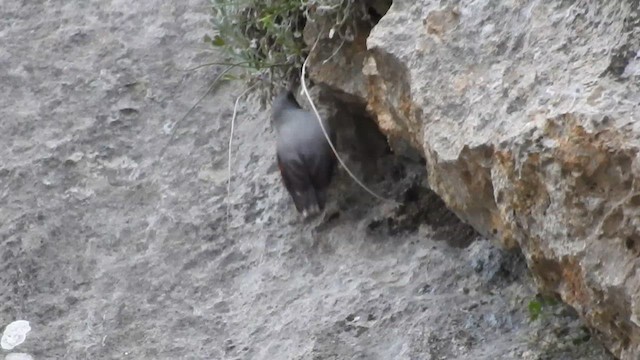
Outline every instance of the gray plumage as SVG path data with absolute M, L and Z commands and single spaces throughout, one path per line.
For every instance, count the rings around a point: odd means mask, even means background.
M 272 117 L 277 133 L 277 143 L 276 148 L 278 166 L 285 186 L 293 200 L 297 211 L 306 216 L 323 210 L 326 202 L 327 189 L 331 181 L 336 164 L 336 160 L 315 115 L 301 108 L 290 91 L 284 91 L 275 98 L 272 104 Z M 335 134 L 330 128 L 328 122 L 323 121 L 324 126 L 330 136 L 332 142 L 335 146 Z

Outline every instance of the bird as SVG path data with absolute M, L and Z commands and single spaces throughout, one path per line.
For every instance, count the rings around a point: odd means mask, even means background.
M 305 218 L 323 211 L 327 200 L 327 191 L 332 179 L 336 165 L 336 158 L 318 121 L 314 114 L 303 109 L 296 100 L 294 94 L 289 88 L 281 91 L 272 102 L 271 112 L 272 120 L 276 130 L 276 153 L 277 163 L 284 186 L 290 195 L 298 212 Z M 336 135 L 327 120 L 323 120 L 323 125 L 333 145 L 335 143 Z

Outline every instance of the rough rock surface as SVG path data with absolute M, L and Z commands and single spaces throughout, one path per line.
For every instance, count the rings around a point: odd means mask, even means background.
M 474 1 L 396 0 L 374 29 L 363 28 L 353 44 L 326 63 L 322 62 L 331 49 L 327 44 L 313 56 L 314 80 L 364 102 L 386 136 L 409 140 L 426 158 L 430 187 L 443 198 L 449 208 L 487 237 L 498 239 L 506 248 L 520 247 L 541 289 L 559 294 L 594 328 L 599 330 L 608 348 L 621 359 L 640 359 L 640 278 L 636 272 L 640 263 L 640 163 L 637 155 L 640 148 L 640 11 L 638 1 Z
M 560 305 L 545 307 L 538 319 L 530 322 L 528 305 L 536 293 L 521 256 L 496 249 L 464 225 L 422 183 L 423 164 L 387 154 L 380 158 L 367 182 L 377 190 L 404 202 L 393 210 L 367 196 L 340 173 L 332 195 L 333 209 L 324 223 L 300 223 L 280 182 L 273 158 L 273 134 L 265 114 L 250 101 L 240 107 L 234 145 L 231 222 L 225 221 L 227 146 L 233 102 L 241 87 L 227 84 L 205 99 L 186 120 L 175 126 L 222 69 L 213 67 L 187 72 L 182 70 L 217 58 L 200 41 L 209 30 L 207 1 L 99 1 L 5 1 L 0 8 L 0 277 L 0 328 L 20 318 L 31 323 L 26 340 L 10 352 L 1 350 L 0 357 L 8 359 L 564 359 L 610 359 L 601 346 L 585 334 L 575 314 Z M 159 155 L 175 127 L 177 136 L 160 160 Z

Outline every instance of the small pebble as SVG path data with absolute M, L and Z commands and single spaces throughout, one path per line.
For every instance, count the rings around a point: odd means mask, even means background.
M 25 341 L 27 335 L 31 329 L 28 321 L 22 320 L 17 320 L 7 325 L 0 340 L 0 345 L 3 349 L 7 350 L 11 350 Z

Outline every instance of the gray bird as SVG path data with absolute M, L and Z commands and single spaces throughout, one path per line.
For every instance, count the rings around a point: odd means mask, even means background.
M 327 189 L 331 181 L 336 164 L 336 159 L 314 114 L 301 108 L 291 91 L 285 90 L 276 97 L 272 104 L 272 117 L 277 133 L 277 161 L 284 185 L 291 196 L 298 212 L 304 217 L 323 211 L 327 196 Z M 335 132 L 331 130 L 328 122 L 323 120 L 323 125 L 333 144 L 335 145 Z

